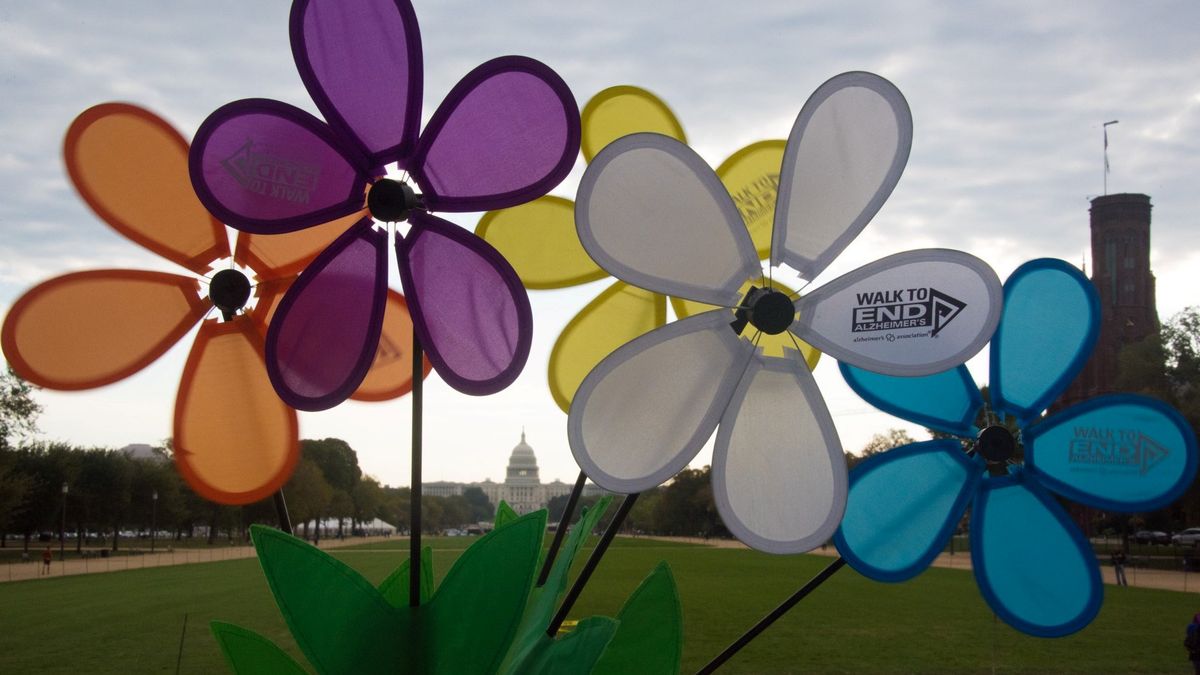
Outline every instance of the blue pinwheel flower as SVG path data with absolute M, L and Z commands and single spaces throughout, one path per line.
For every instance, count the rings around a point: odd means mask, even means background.
M 880 375 L 841 364 L 843 375 L 853 389 L 878 408 L 916 423 L 963 438 L 913 443 L 867 459 L 851 473 L 847 509 L 834 541 L 840 553 L 861 574 L 880 581 L 904 581 L 925 570 L 942 549 L 969 504 L 972 565 L 981 593 L 997 615 L 1016 629 L 1035 636 L 1058 637 L 1081 630 L 1097 615 L 1104 592 L 1092 547 L 1051 493 L 1103 510 L 1126 512 L 1152 511 L 1173 501 L 1190 485 L 1197 468 L 1197 439 L 1181 415 L 1161 402 L 1141 396 L 1117 394 L 1089 399 L 1043 418 L 1041 413 L 1065 391 L 1095 346 L 1101 311 L 1095 288 L 1078 270 L 1061 260 L 1041 259 L 1023 264 L 1005 283 L 1002 317 L 990 345 L 990 410 L 964 366 L 931 376 L 908 378 Z M 996 422 L 981 430 L 974 424 L 981 409 Z

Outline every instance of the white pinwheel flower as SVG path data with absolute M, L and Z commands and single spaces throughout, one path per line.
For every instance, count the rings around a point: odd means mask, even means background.
M 714 498 L 729 530 L 752 547 L 774 553 L 804 552 L 826 541 L 836 530 L 846 504 L 847 476 L 840 440 L 813 376 L 797 352 L 768 357 L 754 344 L 758 334 L 790 333 L 839 360 L 880 373 L 915 376 L 952 368 L 978 352 L 991 336 L 1000 315 L 1001 284 L 989 266 L 967 253 L 942 249 L 917 250 L 889 256 L 844 275 L 795 300 L 768 282 L 735 204 L 711 168 L 685 144 L 658 134 L 632 134 L 610 144 L 595 157 L 583 176 L 576 199 L 576 224 L 582 245 L 598 264 L 625 282 L 655 292 L 724 307 L 667 324 L 625 344 L 599 363 L 585 379 L 571 404 L 568 423 L 569 444 L 580 467 L 602 488 L 632 494 L 657 486 L 686 466 L 718 427 L 713 459 Z M 782 164 L 772 239 L 771 266 L 786 264 L 811 281 L 854 239 L 890 195 L 908 159 L 913 123 L 905 98 L 890 82 L 867 72 L 837 75 L 817 89 L 801 111 L 789 137 Z M 740 289 L 748 279 L 762 281 L 743 297 Z

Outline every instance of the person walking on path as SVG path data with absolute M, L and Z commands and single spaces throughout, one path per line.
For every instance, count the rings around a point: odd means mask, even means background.
M 43 567 L 40 573 L 41 574 L 49 575 L 51 570 L 52 552 L 51 548 L 48 546 L 43 550 L 42 555 Z
M 1192 622 L 1186 627 L 1186 634 L 1184 645 L 1188 652 L 1188 656 L 1193 665 L 1195 673 L 1200 674 L 1200 613 L 1194 615 Z
M 1126 556 L 1123 550 L 1117 550 L 1111 554 L 1111 560 L 1114 570 L 1116 581 L 1118 585 L 1128 587 L 1125 572 L 1125 567 L 1127 560 Z

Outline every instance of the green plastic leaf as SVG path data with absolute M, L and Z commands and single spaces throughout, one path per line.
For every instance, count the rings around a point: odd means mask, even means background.
M 378 672 L 401 673 L 414 672 L 407 657 L 419 652 L 415 640 L 410 611 L 393 608 L 378 590 L 356 571 L 331 556 L 301 540 L 269 527 L 251 526 L 251 533 L 263 570 L 276 601 L 297 643 L 318 673 Z
M 546 512 L 542 510 L 524 516 L 484 536 L 462 554 L 451 569 L 422 613 L 422 631 L 429 633 L 424 638 L 427 672 L 448 673 L 493 673 L 499 668 L 518 627 L 527 598 L 537 573 L 537 561 L 546 525 Z
M 676 586 L 669 568 L 665 562 L 660 562 L 629 598 L 617 616 L 619 627 L 593 672 L 597 674 L 620 675 L 627 673 L 674 675 L 679 672 L 682 653 L 683 630 L 681 609 Z
M 518 514 L 508 505 L 506 501 L 500 500 L 496 513 L 494 521 L 494 528 L 499 528 L 512 522 L 519 518 Z
M 231 624 L 212 620 L 210 627 L 232 671 L 238 675 L 245 675 L 267 673 L 282 675 L 307 675 L 306 671 L 290 656 L 268 639 L 250 630 Z
M 612 618 L 596 616 L 581 621 L 574 630 L 559 638 L 552 640 L 542 632 L 536 647 L 522 666 L 520 673 L 532 675 L 585 675 L 591 672 L 618 630 L 618 622 Z
M 390 605 L 397 608 L 405 608 L 409 606 L 409 572 L 411 565 L 411 560 L 406 560 L 380 584 L 379 591 Z M 433 593 L 434 587 L 433 574 L 432 551 L 431 547 L 423 547 L 421 555 L 420 594 L 419 601 L 421 605 L 427 604 Z
M 584 507 L 576 524 L 571 530 L 563 543 L 545 584 L 532 590 L 516 637 L 500 672 L 513 675 L 525 672 L 526 663 L 540 643 L 556 609 L 560 598 L 567 588 L 567 576 L 575 557 L 611 503 L 612 495 L 606 495 L 591 508 Z

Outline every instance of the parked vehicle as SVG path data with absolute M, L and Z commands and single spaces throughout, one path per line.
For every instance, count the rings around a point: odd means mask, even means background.
M 1200 528 L 1188 528 L 1172 536 L 1171 539 L 1172 543 L 1183 546 L 1189 546 L 1196 545 L 1200 540 Z
M 1130 537 L 1132 541 L 1139 544 L 1157 544 L 1166 545 L 1172 543 L 1172 538 L 1166 532 L 1160 531 L 1142 530 L 1135 533 Z

